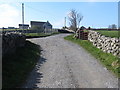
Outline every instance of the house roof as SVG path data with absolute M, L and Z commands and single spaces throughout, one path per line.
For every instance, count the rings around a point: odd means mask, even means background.
M 30 25 L 41 25 L 41 26 L 45 24 L 50 25 L 51 25 L 48 21 L 46 22 L 34 21 L 29 22 L 32 24 Z
M 48 20 L 47 22 L 46 22 L 48 26 L 52 26 L 49 22 Z
M 27 24 L 19 24 L 19 26 L 30 26 Z
M 42 25 L 46 23 L 47 22 L 43 22 L 35 21 L 31 21 L 31 25 Z

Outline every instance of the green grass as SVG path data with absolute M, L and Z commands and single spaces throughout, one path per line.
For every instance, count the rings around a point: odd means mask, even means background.
M 3 75 L 2 79 L 3 83 L 2 81 L 2 88 L 13 88 L 21 86 L 22 84 L 26 79 L 29 73 L 34 67 L 40 56 L 40 48 L 39 46 L 35 44 L 30 42 L 31 41 L 26 41 L 26 43 L 25 47 L 17 48 L 17 50 L 15 54 L 9 55 L 4 56 L 2 60 L 2 66 L 3 64 L 2 69 L 3 69 L 2 72 L 2 77 Z
M 26 36 L 45 36 L 49 34 L 39 33 L 25 33 Z
M 112 72 L 118 77 L 120 77 L 120 67 L 116 68 L 112 67 L 111 65 L 113 61 L 119 60 L 119 58 L 115 56 L 111 55 L 113 54 L 107 53 L 106 53 L 92 45 L 92 43 L 87 40 L 82 40 L 73 38 L 73 35 L 70 35 L 66 37 L 63 39 L 71 41 L 81 46 L 86 49 L 90 54 L 91 52 L 91 56 L 92 55 L 102 63 L 106 68 Z
M 59 34 L 59 32 L 56 32 L 52 33 L 45 33 L 47 34 L 43 33 L 25 33 L 26 36 L 39 36 L 44 37 L 53 35 L 58 34 Z
M 120 37 L 120 31 L 105 31 L 101 30 L 103 31 L 96 31 L 102 34 L 103 35 L 111 37 Z
M 16 30 L 17 31 L 17 30 L 22 30 L 22 29 L 4 29 L 4 31 L 15 31 Z M 0 29 L 0 31 L 3 31 L 3 29 Z M 28 29 L 24 29 L 24 30 L 28 30 Z M 30 29 L 29 29 L 30 30 Z

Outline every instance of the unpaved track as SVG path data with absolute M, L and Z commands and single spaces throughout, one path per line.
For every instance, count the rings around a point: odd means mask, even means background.
M 69 34 L 60 34 L 58 35 L 52 36 L 44 38 L 40 38 L 28 39 L 31 41 L 41 46 L 42 50 L 41 55 L 42 53 L 41 58 L 37 64 L 34 70 L 33 70 L 28 78 L 28 79 L 23 87 L 26 88 L 117 88 L 118 86 L 118 79 L 104 67 L 92 56 L 86 51 L 81 47 L 75 44 L 65 40 L 64 39 L 63 37 L 67 36 Z

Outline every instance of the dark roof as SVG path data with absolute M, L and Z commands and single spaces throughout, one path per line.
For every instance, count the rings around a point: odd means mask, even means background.
M 48 26 L 52 26 L 48 21 L 46 22 Z
M 83 26 L 82 25 L 80 29 L 82 30 L 87 29 Z
M 31 23 L 30 21 L 31 25 L 42 25 L 46 23 L 47 22 L 43 22 L 35 21 L 31 21 Z
M 8 27 L 10 30 L 10 28 L 13 29 L 16 27 Z
M 27 24 L 19 24 L 19 26 L 30 26 Z

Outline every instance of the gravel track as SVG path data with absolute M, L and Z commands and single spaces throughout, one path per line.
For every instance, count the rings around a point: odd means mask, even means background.
M 58 34 L 60 35 L 49 36 L 51 37 L 40 38 L 28 39 L 31 41 L 41 46 L 42 50 L 41 55 L 41 57 L 33 71 L 30 74 L 25 84 L 25 85 L 22 86 L 25 88 L 118 88 L 118 80 L 115 76 L 99 63 L 99 61 L 97 60 L 81 47 L 75 44 L 65 40 L 64 39 L 65 35 L 66 36 L 70 34 Z

